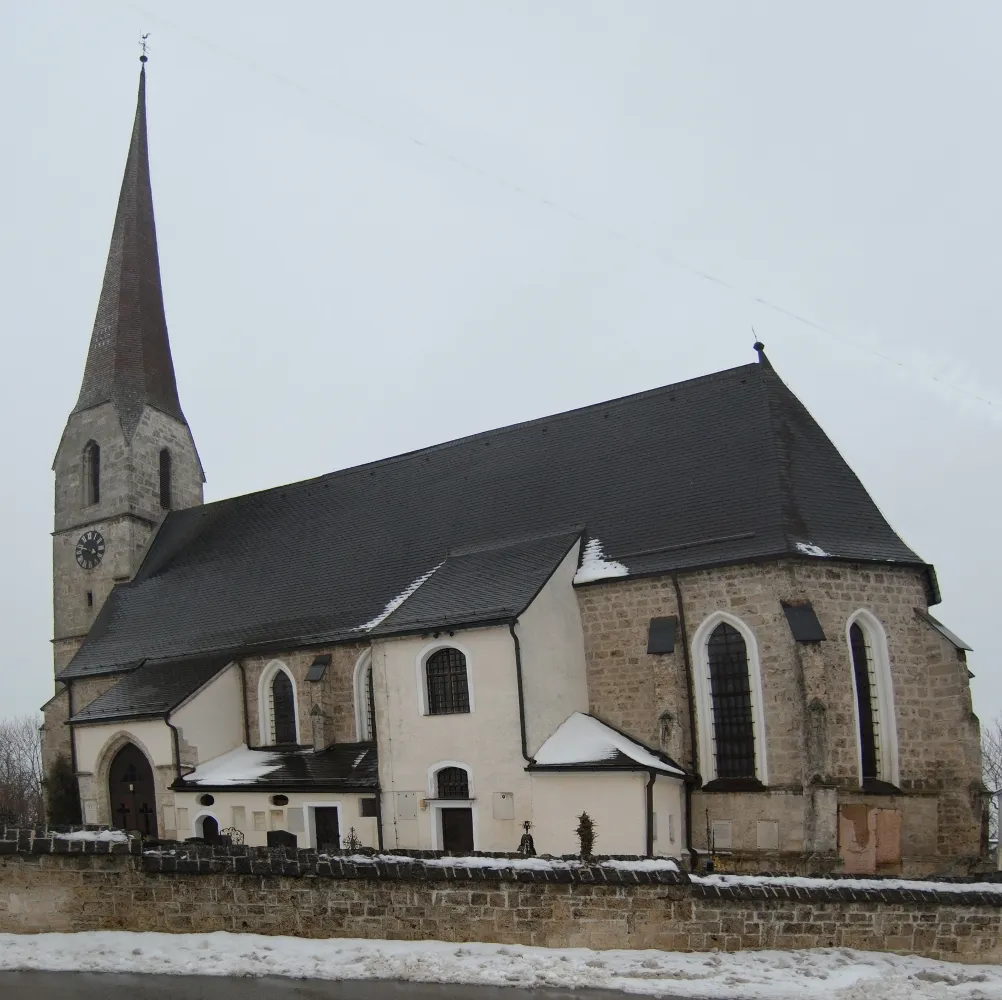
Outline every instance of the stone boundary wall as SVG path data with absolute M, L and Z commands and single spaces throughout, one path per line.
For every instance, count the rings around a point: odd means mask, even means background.
M 676 950 L 681 951 L 841 947 L 909 953 L 968 962 L 1002 962 L 1002 894 L 897 888 L 861 889 L 834 877 L 826 888 L 742 885 L 721 887 L 692 882 L 685 872 L 633 871 L 590 865 L 575 869 L 529 870 L 429 866 L 421 862 L 361 864 L 309 851 L 179 843 L 60 840 L 49 833 L 6 831 L 0 843 L 0 932 L 112 930 L 202 932 L 221 930 L 326 937 L 484 941 L 515 945 Z

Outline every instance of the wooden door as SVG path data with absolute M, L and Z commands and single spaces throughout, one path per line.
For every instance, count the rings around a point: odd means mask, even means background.
M 338 810 L 333 807 L 318 807 L 314 809 L 315 819 L 316 843 L 317 850 L 323 852 L 335 852 L 341 850 L 338 815 Z
M 444 851 L 455 853 L 468 853 L 474 850 L 473 834 L 472 809 L 468 808 L 441 808 L 442 846 Z
M 145 755 L 134 744 L 127 744 L 114 756 L 109 771 L 109 798 L 111 806 L 111 822 L 113 826 L 128 830 L 137 830 L 147 836 L 156 836 L 158 832 L 154 781 L 152 769 Z

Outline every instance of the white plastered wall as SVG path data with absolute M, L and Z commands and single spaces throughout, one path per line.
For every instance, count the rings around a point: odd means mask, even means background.
M 520 640 L 527 743 L 529 756 L 533 755 L 547 738 L 575 711 L 587 712 L 589 707 L 583 634 L 578 603 L 572 584 L 578 561 L 579 542 L 576 542 L 530 606 L 520 618 L 515 630 Z
M 189 756 L 184 763 L 189 766 L 212 759 L 241 745 L 244 738 L 241 686 L 238 667 L 232 663 L 171 714 L 170 720 L 179 730 L 179 734 L 188 746 Z
M 162 718 L 157 720 L 116 722 L 98 725 L 74 725 L 77 771 L 83 773 L 93 773 L 97 768 L 102 752 L 110 740 L 126 735 L 146 751 L 154 767 L 173 766 L 174 756 L 172 732 Z
M 267 846 L 267 830 L 284 830 L 297 835 L 299 847 L 316 847 L 312 810 L 317 807 L 336 807 L 339 811 L 339 828 L 343 847 L 352 828 L 363 847 L 378 848 L 378 833 L 375 818 L 361 816 L 360 799 L 374 797 L 376 793 L 315 791 L 287 792 L 288 804 L 279 806 L 272 803 L 273 791 L 243 790 L 224 791 L 206 790 L 178 792 L 174 795 L 179 839 L 201 835 L 199 824 L 202 816 L 211 815 L 216 819 L 220 830 L 236 827 L 244 834 L 244 843 L 251 846 Z M 210 794 L 214 802 L 206 805 L 199 800 Z
M 521 753 L 520 727 L 513 641 L 507 626 L 462 631 L 451 637 L 444 633 L 436 640 L 414 636 L 373 642 L 373 681 L 379 751 L 380 781 L 383 791 L 384 841 L 387 848 L 431 849 L 439 843 L 433 824 L 438 821 L 437 809 L 425 800 L 433 797 L 433 768 L 446 762 L 464 765 L 470 772 L 475 849 L 489 851 L 515 851 L 523 832 L 521 822 L 532 817 L 530 785 Z M 466 654 L 471 682 L 471 713 L 433 716 L 422 714 L 422 661 L 434 650 L 451 644 Z M 512 819 L 495 818 L 495 796 L 505 792 L 513 797 Z
M 581 848 L 575 832 L 581 812 L 587 812 L 595 824 L 594 852 L 601 855 L 616 854 L 644 855 L 646 851 L 646 791 L 649 775 L 644 772 L 563 772 L 532 772 L 532 794 L 535 814 L 532 833 L 537 854 L 577 854 Z M 655 854 L 678 857 L 681 847 L 681 781 L 659 773 L 654 789 L 654 808 L 656 820 Z M 676 843 L 671 845 L 668 838 L 669 824 L 674 828 Z

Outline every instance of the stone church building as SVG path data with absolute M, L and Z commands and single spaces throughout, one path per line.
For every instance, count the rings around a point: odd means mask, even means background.
M 56 452 L 53 550 L 55 695 L 44 707 L 44 765 L 65 754 L 77 775 L 84 819 L 169 838 L 228 836 L 263 845 L 272 830 L 293 833 L 301 846 L 513 851 L 528 824 L 539 853 L 574 853 L 577 816 L 585 810 L 595 819 L 597 852 L 701 859 L 710 850 L 721 868 L 924 872 L 962 869 L 980 856 L 984 808 L 978 721 L 972 710 L 964 644 L 928 612 L 940 599 L 935 570 L 899 539 L 826 435 L 772 367 L 760 344 L 755 363 L 245 496 L 203 504 L 203 468 L 177 393 L 162 295 L 148 160 L 144 66 L 130 147 L 82 385 Z

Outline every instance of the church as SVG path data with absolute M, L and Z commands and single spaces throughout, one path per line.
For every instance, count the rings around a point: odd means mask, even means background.
M 965 644 L 929 612 L 941 598 L 935 570 L 900 540 L 828 437 L 778 374 L 759 343 L 753 363 L 255 493 L 204 504 L 204 470 L 178 395 L 163 302 L 149 169 L 144 64 L 124 177 L 81 388 L 56 451 L 53 562 L 55 694 L 43 708 L 44 767 L 66 758 L 77 778 L 82 819 L 165 839 L 221 838 L 258 846 L 277 839 L 320 850 L 380 849 L 512 852 L 528 830 L 540 854 L 576 853 L 579 814 L 592 816 L 596 853 L 670 857 L 736 871 L 960 872 L 979 862 L 984 814 L 978 720 L 972 710 Z

